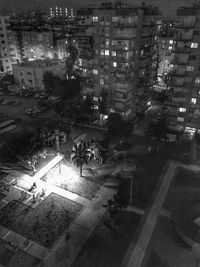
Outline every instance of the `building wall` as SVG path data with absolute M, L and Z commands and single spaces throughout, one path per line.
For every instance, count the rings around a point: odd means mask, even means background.
M 43 80 L 43 76 L 45 72 L 50 72 L 55 76 L 57 76 L 64 80 L 66 74 L 65 63 L 64 61 L 58 60 L 50 60 L 46 65 L 44 61 L 39 61 L 35 62 L 35 61 L 31 62 L 13 65 L 13 72 L 14 78 L 16 83 L 25 88 L 31 88 L 34 90 L 43 90 L 45 89 Z
M 10 55 L 9 45 L 8 38 L 8 33 L 10 32 L 10 28 L 9 17 L 7 16 L 0 16 L 0 73 L 11 72 L 12 70 L 12 66 L 13 62 L 12 61 L 11 62 L 12 58 Z
M 200 11 L 196 8 L 181 8 L 177 13 L 175 28 L 176 30 L 174 52 L 173 50 L 174 57 L 170 64 L 172 69 L 169 73 L 168 82 L 167 102 L 166 100 L 165 104 L 167 108 L 166 111 L 168 115 L 168 121 L 170 125 L 178 125 L 184 129 L 192 128 L 199 129 L 200 125 Z

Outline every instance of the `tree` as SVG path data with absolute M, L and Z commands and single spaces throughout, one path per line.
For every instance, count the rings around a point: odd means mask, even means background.
M 111 135 L 118 136 L 122 134 L 123 128 L 123 122 L 120 115 L 116 113 L 111 113 L 108 118 L 108 131 L 110 134 Z
M 66 114 L 66 104 L 62 102 L 61 103 L 57 103 L 54 107 L 54 110 L 57 116 L 60 119 L 59 122 L 60 129 L 62 129 L 63 125 L 63 120 Z
M 99 113 L 105 115 L 106 115 L 108 111 L 107 112 L 108 100 L 108 93 L 104 91 L 102 91 L 99 98 Z
M 67 79 L 71 79 L 72 75 L 73 77 L 74 70 L 74 66 L 76 61 L 78 57 L 78 50 L 73 44 L 73 40 L 70 38 L 68 41 L 68 43 L 66 49 L 69 55 L 66 60 L 66 69 Z
M 55 88 L 55 80 L 53 74 L 51 72 L 47 71 L 48 72 L 45 72 L 43 76 L 43 80 L 46 92 L 49 93 L 50 93 L 54 92 Z
M 82 178 L 82 169 L 84 164 L 87 164 L 90 157 L 91 153 L 86 146 L 87 145 L 83 142 L 76 144 L 73 146 L 72 151 L 70 158 L 70 162 L 71 162 L 75 165 L 80 168 L 80 175 Z

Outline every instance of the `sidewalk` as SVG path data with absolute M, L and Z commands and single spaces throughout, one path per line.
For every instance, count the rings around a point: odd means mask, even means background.
M 160 213 L 163 204 L 168 191 L 168 189 L 170 185 L 177 167 L 177 163 L 173 161 L 170 161 L 168 168 L 163 177 L 162 182 L 156 196 L 153 204 L 146 218 L 145 222 L 141 231 L 138 239 L 136 245 L 132 242 L 124 258 L 123 262 L 123 266 L 132 267 L 140 267 L 143 261 L 148 245 L 150 241 Z

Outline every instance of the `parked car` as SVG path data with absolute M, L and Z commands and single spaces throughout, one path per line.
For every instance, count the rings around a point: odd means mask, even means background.
M 32 110 L 33 109 L 25 109 L 25 113 L 27 114 L 31 114 Z
M 6 99 L 5 99 L 0 103 L 4 105 L 5 105 L 9 103 L 10 102 Z

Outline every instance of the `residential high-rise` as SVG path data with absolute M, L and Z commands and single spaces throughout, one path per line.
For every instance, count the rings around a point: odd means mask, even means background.
M 78 10 L 77 13 L 79 24 L 78 42 L 79 52 L 79 65 L 82 70 L 84 81 L 82 84 L 82 92 L 84 99 L 89 93 L 95 102 L 95 108 L 98 109 L 98 104 L 103 94 L 107 96 L 108 107 L 106 116 L 113 112 L 119 113 L 124 119 L 128 119 L 141 110 L 143 102 L 141 98 L 148 90 L 154 76 L 156 46 L 157 22 L 158 9 L 146 6 L 131 8 L 104 3 L 102 6 L 91 8 Z
M 167 96 L 168 98 L 165 103 L 165 109 L 168 116 L 168 122 L 172 129 L 183 130 L 194 133 L 200 126 L 200 8 L 196 6 L 189 8 L 181 8 L 177 10 L 176 21 L 174 25 L 176 33 L 174 38 L 173 57 L 171 64 L 171 70 L 168 76 L 168 87 Z
M 10 30 L 10 26 L 9 17 L 7 16 L 0 16 L 0 74 L 8 72 L 12 72 L 12 64 L 18 63 L 20 58 L 19 53 L 19 47 L 15 33 Z

